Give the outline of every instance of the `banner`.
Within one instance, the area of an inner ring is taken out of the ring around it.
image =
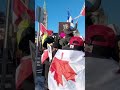
[[[41,22],[40,25],[40,36],[41,36],[45,33],[47,33],[47,29]]]
[[[60,32],[64,31],[66,29],[70,28],[70,22],[59,22],[59,35],[60,33]]]

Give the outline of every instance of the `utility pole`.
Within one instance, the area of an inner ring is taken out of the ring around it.
[[[7,38],[8,34],[9,20],[9,15],[10,11],[9,7],[10,9],[10,4],[11,0],[7,0],[7,4],[6,13],[6,21],[5,32],[4,45],[3,53],[2,66],[2,71],[1,84],[1,90],[5,90],[5,86],[6,74],[6,69],[8,56],[7,44],[7,40],[8,36]]]

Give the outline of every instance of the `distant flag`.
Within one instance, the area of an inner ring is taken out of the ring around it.
[[[47,30],[45,26],[41,23],[40,24],[40,36],[42,36],[46,31],[47,33]]]
[[[74,18],[74,20],[79,18],[81,16],[85,16],[85,3],[84,3],[79,15],[78,16]]]
[[[70,22],[70,27],[73,28],[74,28],[74,25],[72,17],[70,14],[69,10],[68,13],[67,22]]]
[[[47,32],[46,34],[45,32],[44,35],[42,37],[42,46],[44,44],[45,40],[48,36]]]
[[[80,13],[80,15],[85,16],[85,2]]]
[[[47,59],[48,57],[49,59],[48,50],[47,48],[46,51],[45,49],[41,57],[41,64],[43,64]]]
[[[52,48],[48,43],[47,45],[47,49],[45,50],[44,51],[41,57],[41,64],[45,64],[43,63],[49,58],[50,63],[52,59]]]

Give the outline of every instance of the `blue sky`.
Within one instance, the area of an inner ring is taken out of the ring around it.
[[[53,32],[58,32],[59,21],[60,22],[66,22],[67,20],[67,13],[68,7],[70,12],[70,13],[72,17],[73,18],[74,18],[79,15],[80,12],[83,6],[84,2],[84,0],[46,0],[46,3],[48,15],[48,29],[55,31]],[[84,36],[85,26],[85,17],[83,16],[79,18],[78,23],[78,29],[81,35]],[[44,0],[36,0],[36,7],[37,5],[43,7]]]

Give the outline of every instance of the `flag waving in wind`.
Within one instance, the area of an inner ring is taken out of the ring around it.
[[[74,28],[74,25],[72,17],[70,14],[69,10],[68,13],[67,22],[70,22],[70,27],[73,28]]]
[[[34,17],[34,11],[28,8],[26,5],[24,0],[14,0],[13,3],[13,15],[12,19],[13,17],[13,22],[11,23],[18,25],[22,20],[22,14],[24,13],[28,14],[28,15],[33,22],[34,20],[35,15]]]
[[[21,14],[25,12],[27,8],[25,5],[26,4],[22,4],[24,3],[20,0],[14,0],[13,3],[13,25],[15,23],[16,24],[20,24],[18,23],[22,20],[21,15]]]
[[[85,3],[84,3],[79,15],[78,16],[74,18],[74,20],[79,18],[81,16],[85,16]]]
[[[47,34],[47,30],[45,26],[41,23],[40,24],[40,36],[41,36],[46,32]]]
[[[80,15],[85,16],[85,2],[80,13]]]

